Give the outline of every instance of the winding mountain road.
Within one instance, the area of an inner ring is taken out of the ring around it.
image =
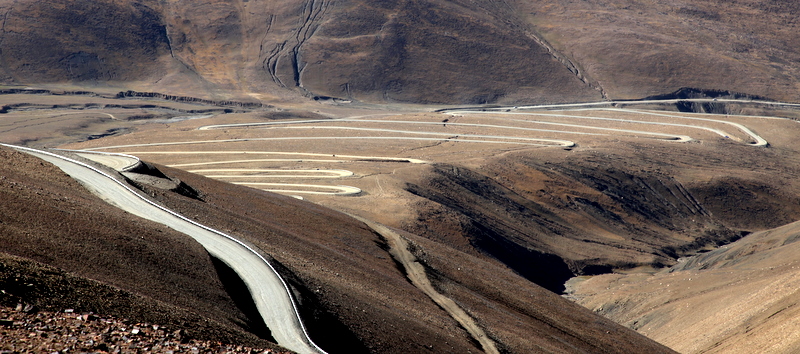
[[[750,146],[765,147],[769,145],[768,141],[743,124],[732,121],[679,113],[618,108],[617,105],[681,102],[753,102],[737,100],[692,99],[688,100],[614,101],[556,105],[497,107],[480,107],[438,110],[439,116],[426,114],[407,117],[401,114],[364,115],[325,119],[289,120],[208,125],[199,127],[197,131],[226,130],[219,138],[145,143],[99,147],[94,149],[118,149],[133,154],[195,155],[206,154],[220,155],[205,161],[175,163],[168,166],[182,168],[196,168],[192,171],[210,177],[282,194],[360,195],[361,191],[355,187],[343,186],[322,186],[327,182],[319,181],[315,184],[292,183],[294,179],[329,179],[349,176],[330,174],[305,172],[295,169],[293,175],[282,173],[259,173],[258,169],[280,166],[284,168],[295,163],[307,166],[311,163],[323,165],[350,161],[398,161],[424,163],[413,159],[354,156],[344,160],[342,155],[290,152],[236,151],[205,151],[193,150],[187,146],[195,145],[263,142],[272,146],[283,141],[308,141],[317,147],[321,145],[313,141],[331,141],[331,145],[350,147],[369,144],[404,145],[403,141],[414,142],[457,143],[484,144],[513,147],[553,147],[570,149],[576,146],[576,139],[606,139],[620,136],[680,143],[696,141],[690,134],[697,132],[709,133]],[[296,155],[289,158],[227,159],[223,154],[237,154]],[[238,169],[243,174],[217,173],[210,169],[197,169],[211,164]],[[174,151],[149,151],[129,152],[134,148],[165,147],[176,146]],[[224,138],[232,129],[244,129],[249,137]]]
[[[0,144],[34,155],[55,165],[80,182],[94,193],[110,203],[130,213],[165,225],[191,237],[203,246],[212,256],[221,260],[233,269],[245,283],[250,291],[259,313],[270,330],[273,337],[280,345],[299,353],[325,353],[322,349],[316,346],[308,336],[287,285],[269,263],[257,251],[228,235],[192,221],[141,196],[132,189],[98,169],[78,161],[49,152],[4,144]]]

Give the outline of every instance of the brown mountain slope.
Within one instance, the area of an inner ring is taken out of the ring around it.
[[[798,222],[782,227],[752,234],[737,242],[707,253],[687,259],[670,269],[653,275],[635,274],[629,275],[617,274],[594,277],[587,280],[573,282],[571,294],[579,303],[644,334],[678,351],[686,353],[792,353],[800,349],[800,342],[795,334],[799,328],[797,308],[800,298],[797,289],[800,279],[798,275]]]
[[[581,81],[542,46],[520,29],[508,24],[503,17],[508,14],[488,11],[469,2],[417,1],[376,2],[347,1],[336,4],[317,32],[301,50],[302,59],[308,63],[301,75],[302,83],[320,94],[338,97],[354,97],[362,99],[431,103],[489,103],[499,101],[533,100],[540,102],[562,101],[564,96],[574,100],[600,99],[600,94]]]
[[[354,231],[365,226],[358,224],[348,227],[345,234],[343,226],[356,221],[341,214],[287,197],[278,197],[207,179],[178,170],[159,168],[202,191],[210,190],[204,203],[166,193],[156,193],[157,198],[172,208],[183,211],[187,215],[198,215],[199,221],[243,236],[269,253],[281,264],[293,271],[299,283],[317,291],[313,296],[373,351],[421,350],[425,347],[435,351],[443,346],[456,345],[463,331],[448,318],[441,318],[443,311],[429,307],[433,302],[420,300],[421,292],[409,284],[395,267],[394,262],[383,249],[386,243],[375,235],[360,239]],[[590,352],[614,352],[637,348],[661,349],[619,332],[623,338],[611,340],[604,319],[584,317],[582,309],[527,281],[497,263],[469,256],[444,245],[407,235],[417,245],[416,254],[425,264],[440,292],[450,295],[476,319],[502,349],[512,352],[535,352],[579,349]],[[263,234],[264,222],[274,225],[287,234]],[[311,208],[312,213],[297,214],[295,204]],[[309,325],[312,336],[324,330],[311,321]],[[445,328],[429,328],[431,321]],[[202,214],[194,212],[199,208],[206,211]]]
[[[691,87],[723,89],[770,97],[777,100],[797,101],[800,96],[798,81],[800,57],[797,22],[800,4],[790,1],[750,0],[725,1],[715,0],[662,2],[649,0],[581,1],[544,0],[540,1],[513,1],[514,6],[560,51],[568,54],[591,77],[598,81],[611,98],[636,98],[674,91],[681,87]]]
[[[287,0],[278,2],[219,0],[156,2],[148,0],[102,1],[66,1],[0,0],[1,25],[0,80],[7,84],[52,84],[124,88],[220,98],[253,96],[262,99],[298,99],[298,95],[336,97],[378,102],[457,103],[575,102],[613,98],[636,98],[668,93],[683,87],[726,90],[790,101],[798,100],[799,54],[795,23],[799,6],[792,2],[756,1],[721,2],[717,0],[663,4],[652,1],[569,2],[558,0],[524,1],[476,1],[407,0],[368,2],[360,0],[314,1]]]
[[[550,150],[512,152],[466,164],[438,164],[431,167],[409,168],[401,174],[415,212],[414,216],[397,222],[411,232],[446,243],[467,252],[478,252],[499,260],[529,279],[556,292],[563,290],[563,282],[574,274],[598,274],[642,266],[661,267],[674,264],[675,259],[701,249],[731,242],[750,232],[780,226],[797,220],[800,215],[795,178],[799,173],[790,148],[754,149],[750,146],[721,143],[686,144],[680,147],[618,142],[615,148],[579,148],[569,152]],[[549,272],[538,271],[545,266]]]
[[[132,216],[116,209],[92,195],[83,187],[55,167],[30,156],[1,147],[0,152],[0,232],[0,252],[58,268],[60,271],[42,270],[35,265],[14,266],[15,260],[4,262],[2,287],[5,292],[44,309],[90,311],[167,325],[176,329],[187,328],[201,337],[269,346],[267,342],[259,339],[248,331],[263,333],[225,289],[232,284],[221,281],[214,263],[200,245],[171,229]]]
[[[0,77],[7,82],[81,82],[90,83],[156,80],[167,74],[168,64],[162,60],[169,56],[169,40],[158,9],[146,6],[140,2],[100,1],[33,1],[3,1],[0,5],[0,10],[3,14],[1,35],[2,51],[0,55]]]
[[[230,279],[224,269],[214,270],[214,264],[201,249],[201,257],[186,257],[183,252],[200,248],[189,239],[110,208],[56,170],[29,157],[4,150],[3,194],[11,209],[4,210],[2,221],[3,251],[60,267],[83,279],[69,280],[72,274],[62,275],[74,289],[60,290],[64,281],[43,279],[41,272],[17,270],[15,281],[3,282],[7,295],[22,297],[40,307],[62,308],[77,302],[79,311],[127,311],[122,314],[133,321],[148,317],[165,320],[172,329],[206,322],[207,329],[197,335],[222,340],[239,342],[250,335],[241,332],[246,319],[236,319],[241,304],[229,299],[232,286],[217,279]],[[408,282],[386,251],[384,241],[364,225],[344,215],[319,206],[227,184],[169,169],[164,170],[199,190],[202,201],[151,188],[144,189],[169,206],[210,225],[235,234],[272,255],[278,267],[292,285],[313,338],[324,347],[335,352],[417,352],[421,351],[474,352],[479,350],[454,320]],[[514,353],[576,349],[591,352],[667,351],[664,347],[593,314],[518,277],[500,265],[491,264],[419,238],[415,250],[435,277],[434,284],[461,304],[503,349]],[[111,296],[95,297],[99,288],[108,285],[74,286],[85,279],[99,279],[140,295],[123,303]],[[139,310],[151,299],[160,299],[164,310]],[[187,310],[198,321],[190,322],[179,316]],[[35,210],[46,219],[40,221],[25,210]],[[161,230],[151,234],[141,230],[142,225]],[[210,279],[204,282],[190,271],[195,270]],[[3,266],[14,270],[18,261],[8,261]],[[192,262],[197,264],[178,264],[175,271],[169,262]],[[36,285],[41,292],[27,290],[28,283]],[[459,263],[463,273],[449,268]],[[109,223],[115,225],[115,231],[104,228]],[[114,214],[121,214],[114,220],[104,220]],[[129,254],[144,255],[128,260]]]

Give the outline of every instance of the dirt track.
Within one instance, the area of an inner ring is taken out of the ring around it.
[[[408,242],[402,236],[383,225],[367,219],[351,215],[355,218],[363,222],[386,239],[390,247],[390,253],[395,260],[403,265],[408,278],[413,284],[427,295],[438,305],[454,318],[460,325],[470,333],[475,340],[479,342],[486,353],[495,354],[500,354],[493,340],[486,335],[486,334],[468,314],[451,299],[436,291],[431,284],[424,267],[409,250]]]

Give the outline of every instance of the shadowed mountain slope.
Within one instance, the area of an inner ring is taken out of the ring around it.
[[[168,74],[169,65],[161,59],[169,56],[170,50],[169,40],[160,11],[141,2],[101,1],[75,1],[58,0],[49,2],[31,1],[3,1],[0,5],[0,10],[3,14],[2,21],[0,63],[0,77],[3,81],[32,83],[57,82],[93,83],[156,80]]]
[[[574,275],[590,275],[643,266],[660,268],[674,264],[676,259],[704,249],[732,242],[753,231],[769,229],[792,222],[800,217],[800,203],[792,177],[798,175],[788,151],[756,149],[748,146],[699,144],[688,144],[679,148],[632,143],[621,149],[577,149],[569,153],[540,151],[536,154],[514,152],[488,159],[477,165],[459,165],[439,164],[406,174],[406,190],[420,199],[415,200],[416,218],[403,221],[403,229],[448,244],[466,252],[476,252],[501,261],[528,279],[555,292],[562,292],[564,282]]]
[[[172,1],[129,0],[119,1],[66,1],[0,0],[1,20],[0,80],[7,84],[63,84],[122,88],[218,98],[251,96],[260,99],[293,99],[299,95],[356,99],[361,101],[465,104],[469,103],[566,102],[598,100],[604,98],[637,98],[668,93],[683,87],[723,90],[790,101],[797,101],[800,51],[795,34],[798,5],[790,2],[752,1],[721,2],[717,0],[663,4],[652,1],[569,2],[558,0],[524,1],[474,1],[408,0],[384,1],[340,0],[287,0],[275,2],[231,0]]]
[[[202,191],[209,191],[203,202],[166,193],[155,193],[157,198],[171,207],[188,215],[198,215],[199,221],[241,235],[273,256],[277,262],[290,269],[304,287],[318,291],[308,295],[337,317],[372,351],[423,350],[450,350],[447,346],[457,346],[466,334],[457,324],[408,282],[385,250],[385,241],[369,230],[370,236],[359,236],[365,226],[342,214],[288,197],[279,197],[204,178],[178,170],[159,168]],[[661,349],[633,338],[609,340],[605,320],[585,317],[581,308],[565,311],[561,308],[573,308],[569,302],[525,280],[501,265],[464,254],[449,247],[411,235],[407,235],[414,245],[413,252],[423,261],[433,282],[443,293],[464,296],[456,299],[502,348],[511,352],[537,352],[547,348],[582,348],[587,351],[625,352],[624,347]],[[312,335],[328,330],[322,323],[309,322]],[[270,233],[264,233],[264,222],[281,227]],[[206,211],[202,214],[194,212],[198,207]],[[308,211],[299,215],[299,206]],[[459,264],[463,269],[451,273]],[[505,292],[513,287],[520,291]]]

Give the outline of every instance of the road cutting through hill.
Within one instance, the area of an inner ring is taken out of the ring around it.
[[[726,99],[676,99],[672,100],[615,101],[610,101],[570,104],[523,106],[512,106],[485,108],[459,109],[448,109],[439,111],[450,115],[469,114],[506,114],[547,116],[580,119],[600,120],[644,124],[680,127],[685,128],[706,130],[730,139],[731,135],[719,129],[696,125],[635,120],[604,117],[566,115],[548,113],[552,112],[589,111],[612,111],[660,116],[676,119],[702,121],[730,125],[752,138],[754,142],[746,143],[751,146],[764,147],[769,145],[766,140],[742,124],[723,120],[703,118],[672,114],[654,112],[642,110],[602,107],[608,106],[656,103],[661,104],[668,103],[691,102],[705,103],[716,102],[743,103],[756,103],[780,106],[787,106],[796,107],[796,104],[761,101]],[[531,112],[534,110],[543,110],[546,112]],[[618,129],[606,128],[613,131]],[[527,112],[519,112],[523,109]]]
[[[288,286],[264,257],[257,251],[231,236],[197,223],[155,203],[137,193],[131,188],[102,171],[87,164],[49,152],[22,147],[0,144],[12,148],[34,155],[55,165],[80,182],[94,193],[111,204],[133,214],[165,225],[191,237],[203,246],[212,256],[221,260],[234,270],[247,286],[262,318],[278,344],[299,353],[324,353],[308,336],[302,322]]]
[[[115,153],[82,152],[78,152],[77,155],[112,168],[118,171],[125,172],[133,169],[140,165],[141,162],[139,158],[131,155]]]
[[[680,118],[690,120],[704,121],[725,124],[733,126],[751,137],[754,141],[753,143],[749,143],[749,145],[758,146],[768,146],[768,142],[763,138],[742,124],[722,120],[694,117],[679,116],[661,113],[646,111],[634,111],[638,113],[659,116],[664,116],[674,118]],[[622,111],[625,112],[631,112],[634,110],[627,109],[612,108],[604,110]]]
[[[356,117],[321,120],[308,120],[269,122],[243,123],[232,124],[212,125],[201,127],[197,130],[228,129],[263,127],[300,124],[316,124],[304,129],[336,129],[365,130],[399,132],[410,134],[446,134],[444,133],[433,133],[414,131],[402,131],[383,129],[377,129],[331,126],[322,126],[318,124],[344,123],[348,122],[373,123],[400,125],[418,125],[464,127],[471,127],[522,131],[561,134],[584,135],[612,135],[605,133],[593,133],[577,131],[545,129],[494,124],[462,123],[437,121],[433,122],[419,121],[364,119]],[[668,140],[682,142],[693,141],[691,137],[683,135],[669,134],[653,132],[610,128],[542,121],[493,118],[498,120],[560,126],[573,128],[628,133],[638,136],[647,135],[663,137]],[[514,139],[521,139],[508,136],[489,136],[493,138]],[[573,147],[576,143],[565,144],[566,140],[561,140],[561,146]],[[297,127],[281,127],[287,129],[297,129]],[[458,111],[447,114],[457,115]],[[445,133],[450,136],[456,133]],[[471,113],[473,111],[464,111]],[[539,140],[546,141],[540,138]]]
[[[529,105],[486,107],[463,108],[443,109],[438,112],[447,112],[467,109],[472,110],[495,111],[502,111],[523,109],[527,110],[538,109],[544,110],[555,109],[566,109],[596,107],[605,107],[623,105],[638,105],[661,104],[675,104],[684,102],[693,103],[727,103],[758,104],[768,106],[778,107],[799,108],[800,104],[782,102],[747,99],[706,98],[705,98],[678,98],[674,99],[631,100],[616,100],[576,103]]]
[[[731,137],[731,134],[719,129],[702,126],[686,124],[647,121],[627,119],[603,117],[560,114],[547,113],[541,112],[491,112],[491,114],[508,115],[533,116],[559,117],[565,118],[591,120],[615,122],[650,125],[685,128],[703,130],[708,131],[725,138]],[[672,137],[672,140],[679,142],[687,142],[696,140],[686,135],[679,135],[642,131],[612,128],[604,128],[581,125],[568,124],[553,122],[526,119],[521,121],[541,124],[562,125],[571,126],[584,129],[599,129],[618,132],[640,134],[645,134]],[[767,142],[762,138],[740,124],[709,119],[709,121],[720,123],[727,123],[735,126],[756,140],[755,146],[766,146]],[[447,113],[452,115],[465,114],[486,114],[486,112],[476,111],[456,111]],[[683,118],[685,117],[667,115],[667,117],[676,118]],[[626,112],[641,113],[640,111],[625,110]],[[590,110],[598,110],[596,109],[587,109]]]
[[[252,182],[229,182],[233,184],[255,187],[262,187],[260,189],[271,192],[278,193],[284,193],[292,195],[297,194],[333,195],[340,196],[351,196],[360,194],[363,191],[359,188],[351,186],[334,186],[326,185],[304,184],[282,183]],[[288,188],[300,188],[298,189],[286,189]],[[264,187],[275,187],[273,188],[262,188]]]
[[[219,143],[247,142],[264,141],[284,141],[297,140],[301,141],[322,140],[378,140],[391,141],[395,140],[451,142],[479,143],[490,144],[504,144],[538,146],[552,146],[571,147],[576,144],[571,141],[558,139],[530,138],[495,136],[471,135],[462,135],[450,133],[421,133],[427,135],[434,135],[447,136],[442,138],[395,136],[322,136],[288,137],[252,138],[225,139],[207,140],[200,140],[176,142],[168,142],[120,145],[91,148],[87,150],[126,149],[124,148],[159,146],[188,145]],[[483,139],[465,139],[462,137],[473,138],[485,138]],[[503,139],[512,140],[521,140],[519,141],[507,141]],[[389,133],[392,130],[381,130]],[[487,138],[496,140],[484,140]]]
[[[334,179],[354,176],[353,172],[345,170],[328,170],[324,169],[304,170],[270,169],[203,169],[199,170],[189,170],[188,172],[204,175],[205,177],[222,180],[235,184],[248,186],[276,193],[299,194],[338,195],[357,195],[362,192],[360,188],[349,186],[338,186],[307,184],[271,183],[258,182],[236,181],[240,179],[264,179],[275,178],[298,179]],[[227,173],[250,173],[248,174],[212,174],[211,173]],[[302,189],[286,189],[292,187],[298,187]],[[271,189],[262,187],[279,187]]]

